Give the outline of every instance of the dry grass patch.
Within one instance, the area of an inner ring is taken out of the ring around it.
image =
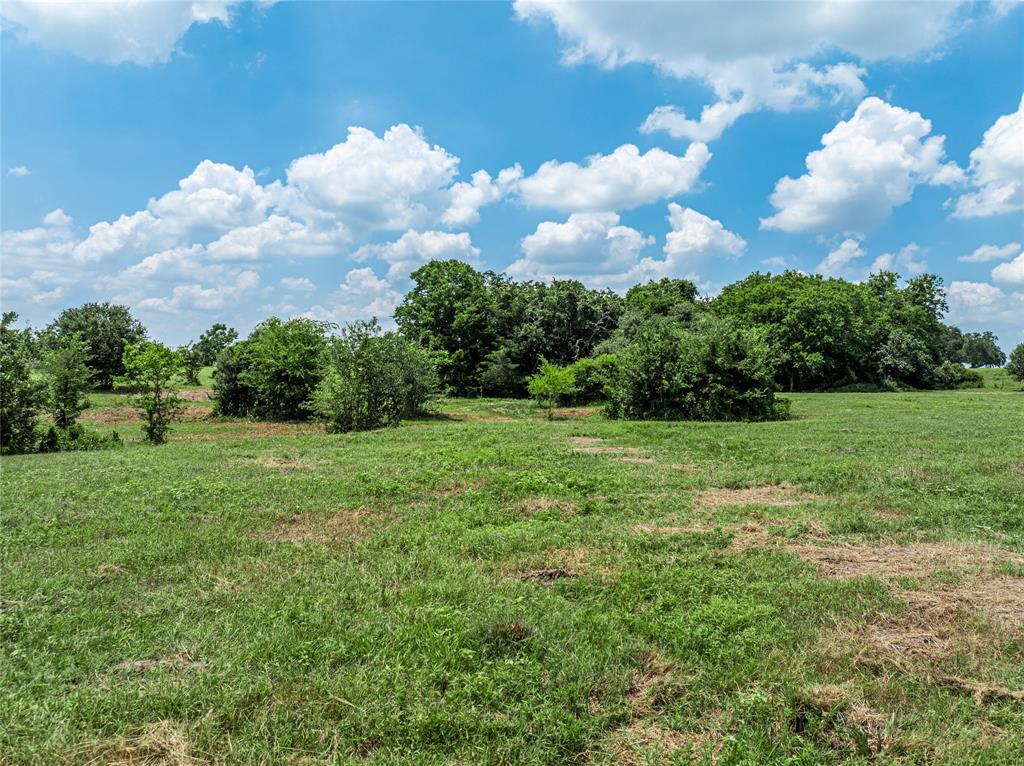
[[[872,576],[887,578],[917,578],[929,576],[937,570],[949,570],[965,574],[990,572],[998,562],[1024,563],[1024,558],[993,546],[969,543],[920,543],[901,545],[852,545],[823,547],[817,546],[790,546],[789,550],[815,566],[824,576],[843,579]]]
[[[86,743],[76,750],[67,761],[101,766],[204,766],[210,762],[196,755],[189,739],[173,722],[165,720],[145,725],[138,734],[121,736],[117,738]]]
[[[603,439],[595,437],[573,437],[569,440],[574,453],[591,454],[629,454],[633,455],[641,453],[641,449],[633,447],[625,447],[606,444]]]
[[[139,672],[164,669],[181,672],[190,671],[200,671],[205,670],[206,666],[204,662],[193,659],[189,653],[184,651],[174,653],[164,657],[139,660],[122,663],[115,669],[126,672]]]
[[[748,521],[737,524],[716,525],[704,522],[696,522],[683,526],[648,524],[637,524],[630,527],[634,532],[668,534],[710,534],[716,532],[722,532],[733,536],[727,550],[737,552],[756,547],[767,547],[775,545],[787,547],[778,533],[787,533],[787,529],[795,525],[793,521],[781,519],[770,519],[762,521]],[[813,522],[800,532],[800,537],[823,540],[827,538],[827,532],[818,524]]]
[[[545,582],[588,575],[596,575],[604,578],[612,574],[612,569],[600,560],[607,555],[607,551],[592,547],[550,549],[538,556],[531,562],[525,565],[512,565],[502,568],[502,576],[506,579]]]
[[[274,526],[262,536],[265,541],[275,543],[312,543],[326,545],[361,540],[369,534],[366,521],[370,514],[368,510],[361,508],[356,510],[338,511],[327,513],[313,513],[297,514],[290,519]]]
[[[648,464],[657,462],[655,458],[651,457],[633,456],[626,456],[617,458],[620,462],[633,463],[643,463]]]
[[[444,497],[460,495],[472,490],[478,490],[483,486],[484,482],[477,480],[463,481],[443,486],[429,490],[427,495],[437,497]]]
[[[204,389],[197,389],[187,390],[188,389],[179,391],[178,396],[182,399],[188,401],[207,401],[211,400],[211,392]]]
[[[563,408],[559,409],[555,409],[552,413],[554,417],[567,419],[570,418],[580,418],[587,417],[594,414],[594,410],[583,409],[579,408]]]
[[[519,506],[519,512],[524,516],[529,517],[541,512],[553,510],[558,512],[565,516],[570,516],[574,514],[576,510],[576,505],[570,501],[540,497],[535,497],[524,500]]]
[[[849,692],[842,687],[830,686],[816,686],[805,690],[795,715],[790,718],[789,727],[795,734],[804,735],[807,731],[808,715],[822,720],[822,725],[814,732],[814,738],[835,750],[846,751],[874,758],[891,750],[898,740],[894,717],[888,716],[873,709],[861,700],[851,700]]]
[[[759,505],[786,507],[805,502],[823,499],[823,496],[808,493],[795,486],[781,484],[779,485],[763,485],[739,489],[717,488],[704,491],[698,494],[694,506],[697,510],[710,510],[734,506]]]
[[[609,762],[618,766],[672,766],[682,763],[681,759],[684,755],[692,762],[696,762],[710,750],[712,763],[716,762],[715,755],[720,748],[709,733],[689,734],[672,730],[652,721],[639,721],[629,726],[616,730],[608,739],[602,749],[603,762]]]

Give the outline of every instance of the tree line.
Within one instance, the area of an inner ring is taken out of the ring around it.
[[[777,275],[755,273],[724,288],[715,298],[703,298],[690,280],[668,278],[634,286],[624,294],[588,288],[576,280],[520,281],[453,260],[430,262],[411,274],[413,285],[393,314],[398,329],[384,331],[375,320],[341,327],[308,319],[266,319],[242,340],[234,329],[216,323],[193,343],[172,350],[152,340],[126,307],[97,302],[65,310],[41,332],[15,328],[16,315],[5,313],[0,336],[0,449],[3,453],[100,448],[117,440],[89,433],[76,422],[93,388],[132,391],[148,440],[162,443],[181,405],[179,386],[199,384],[200,369],[212,366],[216,414],[272,420],[322,419],[330,430],[349,431],[388,425],[423,412],[434,395],[533,397],[551,412],[558,404],[603,401],[609,417],[679,419],[762,420],[787,417],[787,404],[779,392],[935,389],[980,386],[984,380],[973,368],[1007,364],[992,332],[966,333],[943,322],[947,307],[941,278],[927,273],[901,284],[897,274],[883,271],[860,283],[788,271]],[[1024,381],[1023,343],[1011,352],[1007,370]]]

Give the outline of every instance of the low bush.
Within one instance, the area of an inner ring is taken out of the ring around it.
[[[729,420],[774,420],[788,418],[788,401],[775,398],[773,349],[759,331],[739,328],[727,320],[705,317],[686,328],[670,318],[656,317],[645,321],[618,359],[617,369],[607,385],[609,417],[630,419]]]
[[[313,411],[310,406],[310,400],[321,378],[321,355],[327,345],[326,336],[330,324],[302,318],[285,321],[272,317],[256,327],[247,339],[223,349],[218,357],[214,375],[214,398],[216,412],[221,415],[251,417],[272,420],[301,420],[309,418]]]
[[[955,362],[946,362],[934,371],[934,387],[940,389],[953,389],[984,388],[984,376],[980,371],[966,368]]]
[[[79,424],[74,424],[66,428],[62,428],[52,425],[42,432],[37,449],[42,453],[73,451],[88,451],[108,449],[122,446],[123,443],[117,431],[113,431],[109,434],[102,434],[94,430],[84,428]]]
[[[586,404],[596,402],[605,399],[605,386],[614,375],[617,369],[618,361],[615,354],[602,354],[596,357],[583,358],[569,366],[575,379],[575,388],[573,396],[573,402],[579,404]]]
[[[334,432],[347,432],[399,425],[400,420],[422,414],[437,388],[438,382],[436,370],[428,352],[394,331],[382,332],[377,321],[353,323],[327,342],[321,360],[321,378],[311,397],[311,409],[326,422],[328,430]]]
[[[540,406],[546,409],[548,418],[552,419],[554,409],[559,403],[563,402],[575,392],[575,377],[571,367],[561,367],[541,358],[540,372],[528,378],[528,389],[530,396],[536,400]]]

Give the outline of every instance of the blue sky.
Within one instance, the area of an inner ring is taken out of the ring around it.
[[[215,320],[246,330],[267,315],[308,315],[339,322],[389,313],[409,286],[408,273],[431,257],[454,257],[523,278],[577,277],[590,285],[618,289],[659,276],[690,277],[709,294],[755,270],[791,268],[860,280],[883,266],[909,276],[926,269],[945,277],[953,322],[970,329],[994,329],[1005,348],[1024,339],[1024,10],[1016,4],[899,3],[471,4],[437,3],[149,3],[64,6],[8,1],[2,7],[2,304],[39,326],[66,306],[97,299],[128,303],[157,338],[176,344],[194,338]]]

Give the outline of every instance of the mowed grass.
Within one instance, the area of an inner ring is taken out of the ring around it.
[[[292,764],[1020,764],[1024,746],[1024,393],[1009,388],[936,393],[794,395],[792,421],[762,425],[608,421],[594,408],[571,409],[549,422],[527,401],[446,400],[435,417],[368,434],[326,435],[306,425],[214,420],[195,410],[166,446],[3,458],[3,570],[0,759],[3,763]],[[102,395],[88,417],[94,425],[137,440],[138,421],[117,397]]]

